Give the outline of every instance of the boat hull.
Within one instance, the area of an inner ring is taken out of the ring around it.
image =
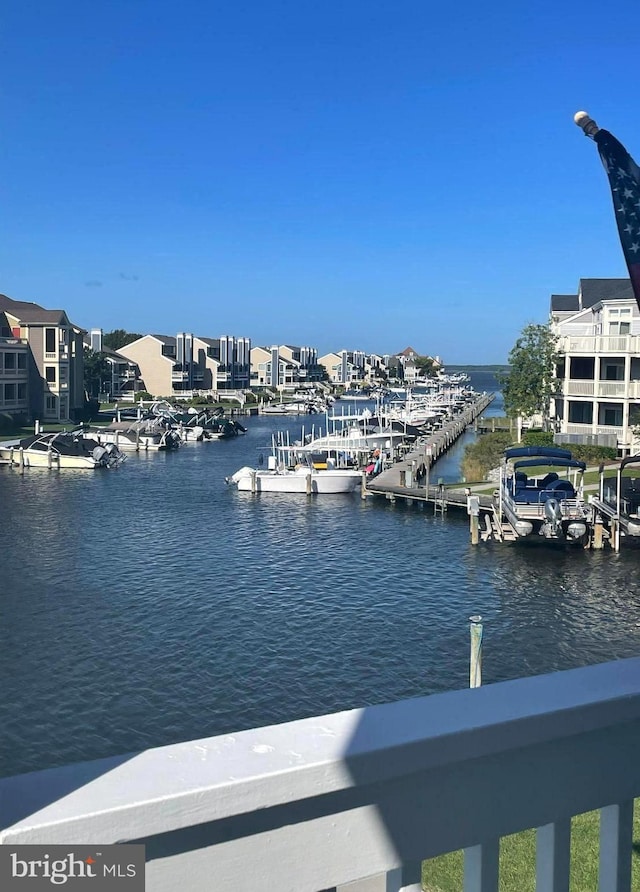
[[[103,465],[89,456],[75,456],[61,455],[53,451],[49,452],[45,451],[39,452],[23,450],[22,457],[23,466],[27,468],[55,468],[94,469]],[[16,465],[20,464],[20,447],[10,448],[2,447],[0,451],[0,460],[9,462]]]
[[[332,470],[305,470],[279,471],[259,470],[254,472],[250,470],[235,481],[239,491],[258,492],[270,492],[312,494],[341,494],[355,492],[361,484],[362,476],[358,471],[336,469]]]

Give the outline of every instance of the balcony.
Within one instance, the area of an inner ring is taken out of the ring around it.
[[[585,354],[589,355],[604,354],[619,354],[632,353],[636,354],[640,352],[640,335],[620,335],[575,337],[566,335],[559,338],[556,349],[560,354]]]
[[[635,380],[630,382],[620,381],[613,381],[573,379],[563,379],[559,381],[561,388],[558,392],[567,397],[581,397],[588,396],[607,399],[640,399],[640,382]]]
[[[313,892],[337,887],[338,892],[419,892],[421,859],[465,848],[465,889],[484,892],[497,891],[499,837],[532,827],[537,829],[537,888],[558,892],[568,888],[571,816],[600,807],[600,889],[615,892],[630,890],[633,800],[640,794],[637,755],[640,749],[640,658],[318,717],[0,780],[0,842],[7,844],[90,845],[132,841],[146,844],[148,892],[198,892],[215,888],[216,892]]]

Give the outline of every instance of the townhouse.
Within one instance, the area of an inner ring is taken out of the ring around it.
[[[324,379],[324,368],[319,362],[316,348],[303,347],[284,344],[267,347],[254,347],[251,351],[251,386],[255,388],[267,387],[277,389],[294,388],[319,382]]]
[[[0,411],[13,415],[23,414],[30,418],[51,422],[68,422],[84,408],[83,330],[71,322],[64,310],[49,310],[32,302],[17,301],[0,294]]]
[[[249,338],[225,336],[215,339],[197,336],[191,333],[178,333],[175,337],[156,334],[145,335],[116,351],[120,356],[136,365],[139,370],[140,380],[139,387],[158,397],[178,397],[196,390],[210,392],[247,390],[250,385],[251,343]]]
[[[557,388],[552,400],[551,413],[556,431],[565,442],[581,442],[615,447],[623,455],[640,449],[640,312],[628,279],[580,279],[577,294],[553,294],[550,303],[550,329],[557,338],[555,375]]]

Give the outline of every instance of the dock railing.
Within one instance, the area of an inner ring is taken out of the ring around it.
[[[568,889],[571,816],[601,807],[600,888],[603,892],[630,890],[633,799],[640,794],[640,659],[632,659],[322,716],[149,750],[141,753],[0,780],[1,842],[6,845],[142,842],[146,845],[148,892],[312,892],[336,888],[342,892],[420,890],[420,860],[449,851],[465,848],[465,891],[497,890],[499,837],[528,828],[537,828],[537,889],[555,892]]]

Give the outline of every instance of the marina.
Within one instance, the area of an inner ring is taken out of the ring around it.
[[[223,478],[269,454],[272,434],[284,429],[299,437],[300,420],[263,417],[250,419],[246,436],[176,450],[132,453],[123,466],[108,473],[0,470],[0,500],[3,506],[5,561],[0,631],[0,672],[6,691],[0,703],[0,774],[6,775],[354,707],[461,688],[468,684],[468,615],[481,612],[486,622],[485,679],[486,683],[634,655],[640,646],[640,590],[636,584],[637,552],[628,547],[613,556],[603,551],[471,546],[466,510],[417,510],[413,499],[360,498],[359,492],[308,499],[297,494],[273,493],[262,499],[227,486]],[[459,481],[461,452],[477,436],[469,427],[437,461],[437,476],[445,485]],[[477,390],[495,392],[495,382],[480,374]],[[499,393],[485,413],[503,412]]]

